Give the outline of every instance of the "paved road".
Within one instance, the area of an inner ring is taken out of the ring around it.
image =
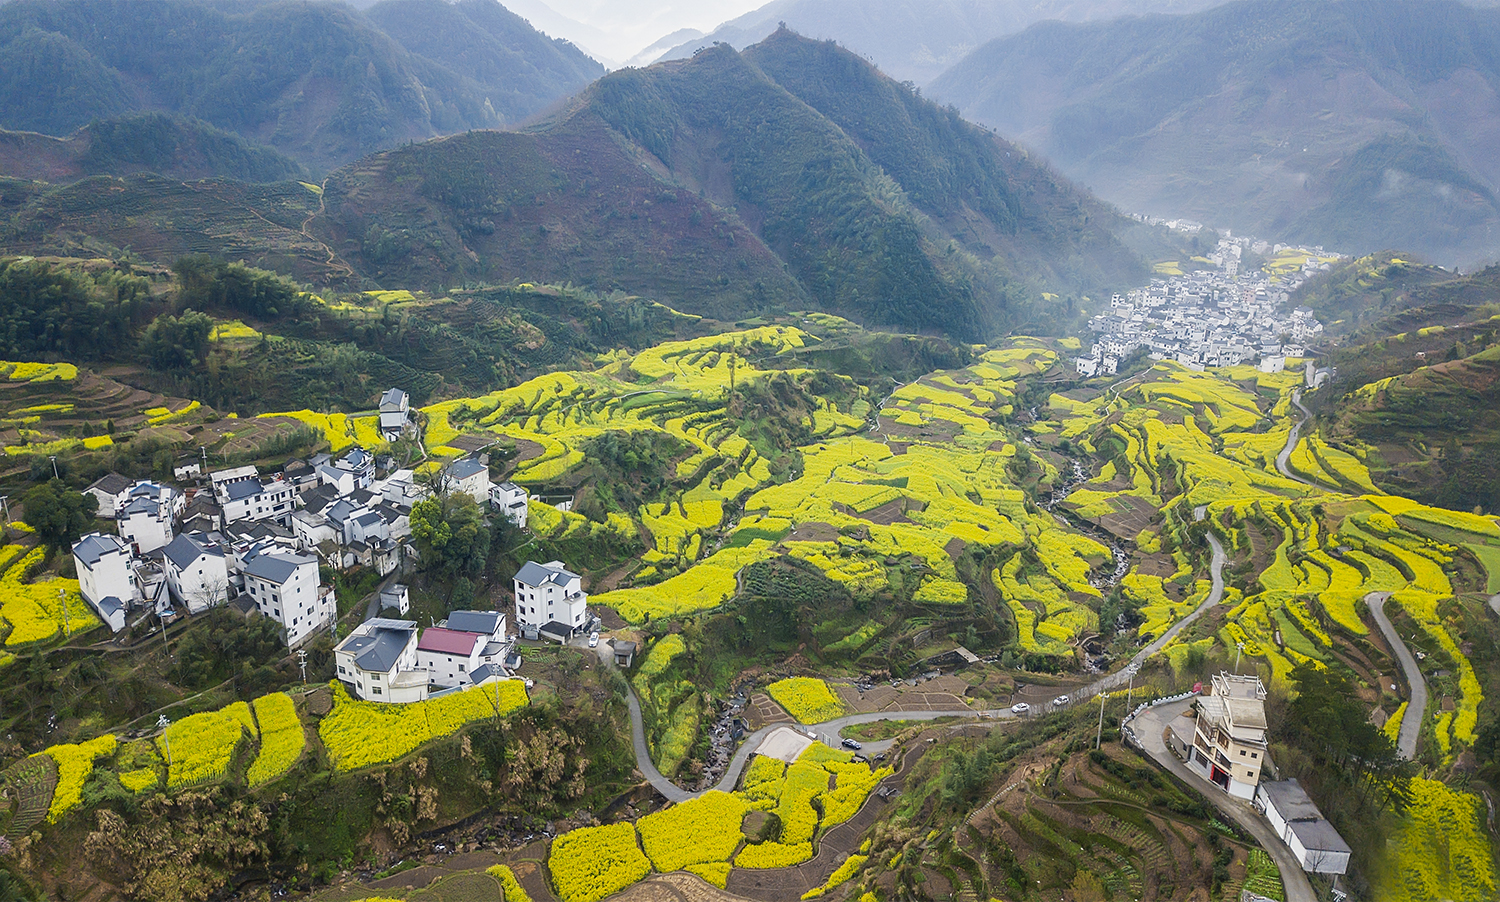
[[[1167,724],[1180,715],[1193,703],[1193,698],[1148,709],[1131,722],[1139,745],[1145,753],[1183,782],[1196,789],[1222,812],[1244,827],[1273,859],[1280,870],[1287,902],[1317,902],[1317,898],[1305,873],[1287,845],[1276,834],[1267,821],[1247,803],[1227,794],[1190,769],[1166,747],[1162,734]]]
[[[1405,673],[1410,691],[1408,706],[1403,716],[1397,745],[1400,756],[1409,760],[1414,757],[1428,699],[1428,691],[1413,655],[1384,613],[1383,606],[1391,592],[1375,592],[1367,595],[1365,599],[1376,624],[1391,645]]]
[[[1493,611],[1500,617],[1500,594],[1495,594],[1489,600],[1489,604]]]
[[[1343,490],[1328,487],[1302,477],[1292,472],[1289,467],[1289,459],[1299,440],[1302,426],[1312,418],[1310,411],[1301,403],[1301,390],[1295,390],[1292,395],[1292,403],[1302,412],[1302,417],[1293,425],[1285,445],[1276,458],[1276,468],[1284,477],[1314,488],[1326,491],[1339,492]]]

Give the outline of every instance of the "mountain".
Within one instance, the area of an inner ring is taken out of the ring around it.
[[[1394,247],[1424,255],[1443,265],[1469,265],[1500,253],[1500,11],[1444,2],[1308,2],[1301,0],[1247,0],[1190,15],[1145,17],[1082,25],[1043,23],[980,48],[928,86],[933,95],[1047,155],[1059,168],[1129,210],[1174,217],[1188,217],[1273,239],[1319,244],[1358,254]]]
[[[178,179],[228,178],[251,182],[274,182],[298,177],[303,172],[297,163],[270,148],[259,146],[197,120],[157,113],[142,113],[91,122],[63,139],[31,132],[0,131],[0,172],[13,177],[48,182],[67,181],[90,175],[150,172]]]
[[[64,136],[94,120],[150,109],[188,116],[273,148],[313,168],[326,169],[382,148],[473,128],[495,127],[530,116],[585,86],[604,70],[571,45],[546,38],[491,0],[464,0],[453,5],[432,0],[387,0],[363,14],[338,3],[273,2],[235,6],[182,0],[142,3],[125,0],[18,0],[0,7],[0,128]]]
[[[742,54],[720,45],[687,60],[607,75],[547,125],[522,133],[476,132],[378,154],[333,174],[324,185],[323,210],[307,227],[355,269],[382,283],[429,284],[517,279],[575,283],[655,297],[686,311],[736,319],[772,307],[818,307],[865,322],[979,338],[1030,319],[1043,292],[1064,295],[1062,306],[1142,280],[1150,270],[1124,242],[1142,228],[1074,187],[1014,147],[890,80],[847,51],[782,31]]]
[[[764,6],[726,22],[705,36],[680,42],[654,59],[681,59],[715,43],[726,43],[741,49],[762,40],[783,24],[803,35],[834,40],[873,61],[892,78],[924,85],[988,40],[1017,32],[1043,19],[1085,21],[1146,12],[1189,12],[1213,6],[1223,0],[774,0]]]

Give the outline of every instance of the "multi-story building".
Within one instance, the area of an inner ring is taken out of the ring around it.
[[[1266,691],[1260,677],[1253,675],[1228,674],[1222,672],[1212,677],[1210,694],[1197,700],[1198,713],[1189,764],[1225,791],[1239,798],[1249,800],[1254,797],[1267,752],[1265,704]]]
[[[406,392],[396,388],[391,388],[382,395],[379,404],[379,428],[383,438],[390,442],[400,438],[409,423],[409,398]]]
[[[393,703],[419,701],[427,697],[428,685],[427,672],[417,668],[418,631],[416,622],[383,618],[374,618],[363,623],[336,646],[335,653],[337,675],[355,697],[366,700]]]
[[[164,547],[172,540],[174,519],[182,507],[184,499],[170,487],[151,482],[138,482],[127,491],[121,500],[116,516],[119,535],[135,546],[137,552],[144,555]]]
[[[219,496],[225,522],[230,523],[249,520],[271,520],[284,525],[289,522],[296,495],[293,485],[278,476],[268,479],[254,478],[238,480],[224,485],[224,491]]]
[[[320,587],[317,558],[278,551],[258,553],[245,563],[243,573],[247,592],[263,615],[270,617],[283,625],[288,646],[295,648],[315,630],[331,622],[337,615],[332,587]]]
[[[561,562],[555,561],[544,564],[528,561],[514,577],[514,589],[517,625],[526,633],[539,632],[564,641],[585,626],[587,595],[582,589],[580,576],[567,570]]]
[[[197,614],[211,607],[227,602],[231,585],[225,551],[218,543],[202,533],[192,534],[177,535],[164,549],[163,566],[166,581],[174,599],[187,607],[190,613]]]
[[[490,490],[490,504],[492,509],[504,516],[518,528],[524,529],[527,525],[528,503],[529,496],[527,490],[510,482],[504,482],[493,486]]]
[[[125,612],[135,594],[135,584],[131,571],[132,554],[129,546],[120,537],[101,533],[92,533],[81,538],[73,547],[73,556],[82,596],[113,631],[118,632],[125,627]]]

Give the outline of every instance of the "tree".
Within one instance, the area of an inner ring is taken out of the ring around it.
[[[32,527],[44,544],[59,550],[68,550],[84,531],[93,525],[99,501],[96,496],[73,491],[60,480],[54,479],[32,489],[23,496],[25,522]]]
[[[151,365],[159,369],[182,369],[194,366],[206,356],[209,338],[214,328],[213,318],[188,308],[179,318],[164,314],[156,318],[144,331],[141,342],[141,350]]]
[[[481,508],[471,497],[461,493],[444,493],[419,502],[413,507],[410,519],[413,539],[424,562],[446,576],[477,575],[482,572],[489,553],[491,536]]]

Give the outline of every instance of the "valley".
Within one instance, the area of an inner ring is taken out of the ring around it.
[[[1433,2],[827,2],[780,0],[710,31],[677,31],[614,72],[493,0],[363,2],[12,0],[0,21],[0,902],[787,902],[1489,902],[1500,897],[1500,398],[1500,285],[1488,145],[1494,9]],[[527,4],[537,19],[619,48],[687,8]]]

